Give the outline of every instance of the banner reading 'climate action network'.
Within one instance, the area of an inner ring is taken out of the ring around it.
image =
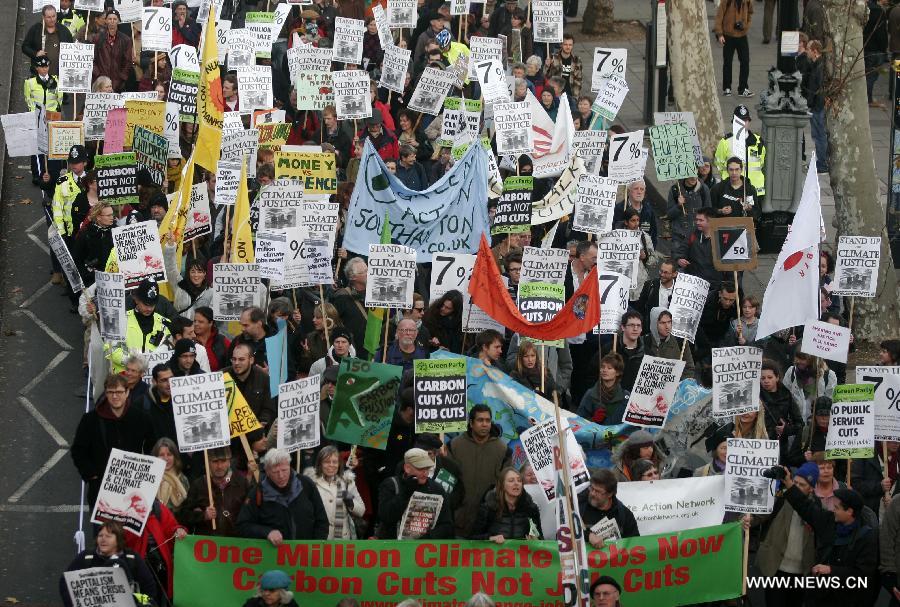
[[[485,592],[499,602],[530,607],[561,607],[571,601],[560,588],[560,565],[555,541],[509,541],[501,545],[476,541],[372,541],[286,542],[277,548],[263,540],[190,536],[175,544],[175,607],[214,607],[239,604],[254,595],[258,576],[275,568],[290,574],[296,601],[305,607],[332,607],[341,597],[357,597],[363,607],[389,606],[414,597],[427,607],[462,604],[476,592]],[[622,604],[632,607],[662,607],[727,599],[741,595],[742,539],[740,524],[734,523],[667,534],[624,539],[587,553],[592,578],[608,574],[621,582],[623,589]]]

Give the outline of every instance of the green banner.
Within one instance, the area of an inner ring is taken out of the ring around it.
[[[427,359],[414,361],[415,427],[415,432],[463,432],[467,429],[466,372],[466,358],[450,358],[448,359]]]
[[[385,449],[394,413],[398,390],[403,369],[399,366],[365,361],[354,358],[344,358],[340,365],[335,394],[325,431],[326,436],[331,439],[377,449]]]
[[[486,541],[382,541],[286,542],[277,548],[263,540],[190,536],[175,543],[174,607],[217,607],[240,604],[254,595],[256,580],[265,572],[277,568],[290,575],[296,602],[304,607],[333,607],[341,597],[356,597],[363,607],[390,607],[407,598],[419,599],[425,607],[460,605],[477,592],[485,592],[502,604],[523,607],[563,607],[564,601],[560,591],[560,571],[557,544],[551,541],[508,541],[500,546]],[[742,532],[738,522],[668,534],[625,539],[588,552],[591,579],[607,574],[619,581],[623,589],[621,604],[628,607],[668,607],[728,599],[742,595]]]
[[[874,404],[875,384],[847,384],[835,386],[833,394],[833,402],[826,442],[825,459],[866,459],[874,456]]]

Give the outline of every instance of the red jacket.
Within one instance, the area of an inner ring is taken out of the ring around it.
[[[167,596],[171,599],[173,592],[174,556],[174,541],[173,537],[177,528],[187,529],[180,525],[170,510],[158,500],[155,500],[141,536],[137,536],[129,532],[125,532],[126,546],[146,560],[150,535],[152,535],[160,554],[165,562],[167,571],[166,590]]]

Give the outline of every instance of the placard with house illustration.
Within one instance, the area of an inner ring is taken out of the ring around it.
[[[876,293],[881,252],[881,236],[839,236],[838,244],[832,293],[843,296],[875,297]]]
[[[226,392],[222,371],[170,378],[172,408],[174,416],[178,446],[182,453],[198,451],[229,446],[231,441]]]
[[[779,442],[775,440],[736,438],[727,438],[727,458],[724,472],[725,480],[725,511],[752,514],[771,514],[774,504],[774,491],[770,490],[772,480],[763,476],[763,472],[779,464]]]
[[[412,297],[416,271],[416,252],[413,248],[401,245],[387,244],[370,244],[365,299],[365,306],[400,309],[409,309],[413,303]]]
[[[732,346],[734,347],[712,348],[712,367],[713,385],[712,408],[714,417],[730,419],[734,416],[759,410],[759,397],[762,360],[762,349],[748,346]]]

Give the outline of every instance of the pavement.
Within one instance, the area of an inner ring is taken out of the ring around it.
[[[56,605],[60,602],[57,586],[58,577],[75,555],[74,537],[81,484],[67,449],[85,405],[82,389],[80,320],[68,312],[69,305],[60,287],[48,283],[50,268],[40,193],[32,184],[28,158],[6,158],[4,141],[2,145],[2,172],[3,194],[0,198],[0,290],[4,295],[0,304],[0,391],[0,462],[0,532],[5,549],[0,552],[0,605]],[[8,40],[5,53],[0,53],[0,113],[26,112],[21,85],[28,76],[28,60],[19,50],[27,28],[38,21],[30,0],[0,1],[0,39]]]
[[[730,129],[730,119],[736,106],[743,103],[750,108],[754,124],[760,125],[756,108],[759,103],[759,94],[767,88],[767,72],[775,64],[777,48],[775,41],[768,45],[762,45],[763,3],[757,0],[754,7],[754,15],[749,32],[750,58],[749,86],[757,95],[753,98],[719,96],[723,119],[729,122],[722,125],[722,133]],[[629,131],[648,127],[643,118],[646,48],[644,39],[623,40],[615,37],[608,40],[600,38],[604,45],[628,49],[626,78],[629,85],[629,93],[615,121]],[[890,140],[891,126],[889,109],[869,108],[869,116],[877,174],[881,185],[881,192],[886,203],[890,163]],[[760,254],[758,269],[744,273],[743,286],[747,293],[762,298],[778,254]],[[651,1],[628,0],[615,3],[615,21],[638,21],[644,24],[651,20]],[[835,230],[832,222],[834,215],[834,201],[828,175],[819,175],[821,203],[828,242],[835,242]],[[596,39],[587,40],[580,32],[580,17],[565,28],[575,36],[575,50],[589,73],[593,60],[593,49],[601,43]],[[715,13],[714,2],[705,2],[717,83],[716,90],[721,91],[722,66],[723,61],[721,48],[712,36]],[[889,76],[885,71],[875,83],[875,98],[884,102],[887,108],[891,108]],[[664,197],[672,182],[659,183],[652,167],[648,166],[645,177],[650,190],[654,189]],[[735,86],[739,63],[735,55],[733,68]],[[805,140],[811,145],[812,139],[808,127]],[[677,111],[673,104],[669,104],[666,111]],[[581,0],[581,12],[588,0]],[[660,248],[665,250],[667,245],[663,241]]]

